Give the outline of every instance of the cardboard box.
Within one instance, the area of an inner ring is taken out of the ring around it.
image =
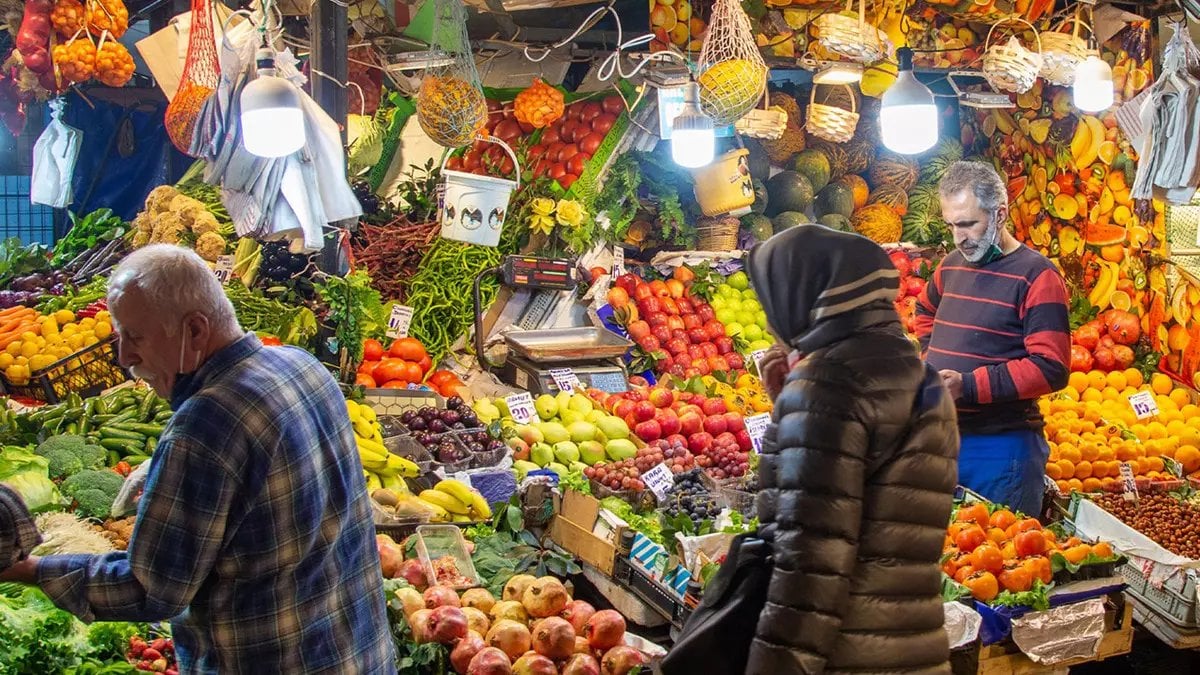
[[[556,544],[607,575],[612,574],[621,534],[629,526],[614,514],[603,509],[595,498],[572,490],[566,490],[562,496],[559,512],[550,523],[550,537]]]

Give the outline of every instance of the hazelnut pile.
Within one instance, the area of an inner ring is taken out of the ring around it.
[[[1095,499],[1096,504],[1172,553],[1192,559],[1200,559],[1200,510],[1168,494],[1148,494],[1135,501],[1127,501],[1121,494],[1100,496]]]

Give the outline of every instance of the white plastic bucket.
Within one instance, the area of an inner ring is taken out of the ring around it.
[[[442,170],[443,177],[442,194],[439,201],[439,219],[443,238],[491,247],[498,246],[511,194],[519,185],[520,170],[517,158],[509,146],[501,140],[489,137],[483,140],[500,145],[513,161],[516,180],[512,180],[445,169],[445,159]]]

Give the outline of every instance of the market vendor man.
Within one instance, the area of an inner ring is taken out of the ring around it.
[[[303,349],[263,346],[257,337],[240,329],[232,306],[206,263],[191,250],[170,245],[151,245],[134,252],[121,263],[109,281],[108,302],[119,336],[119,361],[170,401],[174,413],[153,453],[127,553],[30,557],[0,574],[0,580],[36,584],[60,607],[87,621],[171,621],[180,674],[319,673],[395,674],[396,670],[370,508],[346,404],[337,383],[323,365]]]
[[[942,216],[952,232],[956,248],[940,264],[916,305],[916,331],[927,361],[939,371],[957,406],[961,444],[959,463],[959,483],[990,500],[1035,516],[1040,512],[1044,467],[1049,452],[1036,399],[1067,386],[1070,344],[1067,289],[1054,263],[1017,240],[1007,227],[1007,190],[1004,181],[989,164],[963,161],[952,164],[939,187]]]

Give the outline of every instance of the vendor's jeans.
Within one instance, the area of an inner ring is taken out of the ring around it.
[[[962,435],[959,457],[959,484],[979,494],[994,503],[1006,505],[1031,517],[1040,515],[1044,485],[1044,469],[1050,450],[1041,431],[1021,431],[991,435]]]

